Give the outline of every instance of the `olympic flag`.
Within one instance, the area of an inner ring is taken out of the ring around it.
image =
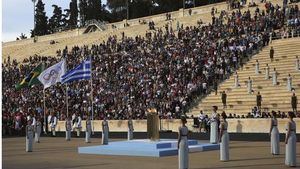
[[[44,89],[45,89],[59,82],[61,82],[61,78],[63,74],[64,75],[66,71],[66,62],[64,58],[63,60],[52,66],[48,68],[41,73],[38,78],[40,82],[44,85]]]

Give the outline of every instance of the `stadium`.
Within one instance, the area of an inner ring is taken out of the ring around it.
[[[184,169],[265,168],[276,169],[300,166],[300,115],[298,97],[300,88],[300,23],[299,0],[206,0],[108,0],[104,2],[97,0],[69,0],[66,10],[50,1],[33,0],[33,23],[29,37],[22,33],[16,40],[2,42],[2,168],[14,169],[25,168],[42,169],[63,168],[79,168],[86,169],[103,168],[108,169],[175,168]],[[45,4],[52,5],[54,15],[48,18],[45,11]]]

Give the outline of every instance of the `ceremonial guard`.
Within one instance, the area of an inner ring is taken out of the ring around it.
[[[271,47],[270,52],[270,58],[272,62],[274,58],[274,51],[273,47]]]
[[[128,140],[132,140],[133,138],[133,130],[134,132],[132,117],[129,117],[128,122]]]
[[[210,123],[211,121],[210,126],[210,143],[215,144],[218,142],[218,124],[217,111],[216,113],[217,109],[217,106],[213,106],[213,113],[211,114]]]
[[[252,81],[250,77],[248,79],[247,87],[249,95],[250,94],[252,93]]]
[[[294,116],[294,114],[293,112],[289,112],[288,115],[289,121],[287,122],[286,129],[287,133],[286,134],[285,142],[286,146],[285,161],[285,165],[292,167],[296,167],[297,162],[296,161],[296,144],[297,140],[296,135],[296,124],[294,120],[293,121]]]
[[[37,117],[36,120],[34,127],[35,135],[35,142],[38,143],[40,142],[40,136],[42,129],[42,124],[40,120],[40,117]]]
[[[221,100],[222,98],[223,109],[227,108],[227,103],[226,105],[227,99],[227,95],[224,90],[222,93]]]
[[[105,116],[104,119],[102,122],[102,143],[103,145],[107,145],[108,144],[109,130],[108,122]]]
[[[181,121],[182,125],[179,127],[178,142],[177,147],[178,145],[178,155],[179,165],[179,169],[188,169],[189,167],[189,157],[188,138],[188,129],[186,125],[187,121],[185,117],[183,117],[185,116],[181,117]]]
[[[288,91],[292,91],[292,78],[290,74],[289,74],[287,78],[287,87]]]
[[[280,153],[280,146],[279,131],[277,125],[278,127],[278,122],[276,116],[276,112],[273,111],[272,113],[272,117],[271,122],[270,130],[269,134],[271,138],[271,154],[274,155],[279,155]]]
[[[255,74],[259,74],[259,64],[258,60],[256,60],[255,67]]]
[[[85,141],[86,143],[90,143],[91,141],[92,126],[92,123],[89,115],[86,120],[86,130],[85,134],[86,138],[85,136]]]
[[[26,152],[32,152],[33,144],[34,130],[34,126],[32,126],[32,120],[30,120],[32,119],[28,120],[26,127]]]
[[[235,83],[234,87],[237,88],[239,85],[239,81],[238,77],[239,79],[237,72],[236,72],[234,76],[234,83]]]
[[[262,97],[259,91],[256,97],[257,107],[260,111],[261,109],[261,107]]]
[[[275,67],[272,75],[272,83],[274,86],[277,85],[277,72]]]
[[[299,70],[299,66],[300,62],[298,56],[296,56],[296,60],[295,67],[298,72]]]
[[[229,135],[227,131],[228,125],[227,121],[226,120],[227,117],[225,113],[222,113],[221,116],[221,120],[219,128],[220,130],[219,143],[220,141],[220,160],[223,161],[228,161],[229,159]]]
[[[294,92],[291,98],[291,103],[292,109],[295,114],[297,114],[297,103],[298,105],[297,97]]]
[[[65,130],[66,134],[66,141],[70,141],[71,139],[71,134],[72,126],[72,122],[70,117],[67,117],[65,124],[66,132]]]
[[[265,73],[265,79],[268,80],[269,78],[269,69],[270,69],[268,65],[269,64],[266,64]]]
[[[51,129],[52,135],[52,136],[56,136],[56,131],[57,119],[55,115],[53,114],[55,113],[51,113],[50,117],[49,115],[48,117],[49,125]]]
[[[81,121],[82,123],[82,119],[80,115],[78,113],[75,124],[75,128],[77,135],[78,138],[80,135],[81,130],[82,126]]]

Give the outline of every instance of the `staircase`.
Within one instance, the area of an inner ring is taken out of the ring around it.
[[[234,77],[233,75],[218,86],[218,93],[216,96],[214,91],[205,98],[201,100],[190,112],[194,115],[198,115],[200,110],[202,110],[207,113],[212,111],[212,106],[216,105],[219,109],[219,112],[225,111],[227,113],[233,113],[241,115],[250,112],[253,107],[256,106],[256,95],[259,90],[262,96],[262,109],[265,110],[285,111],[283,112],[291,111],[291,100],[292,92],[287,90],[287,77],[290,73],[292,77],[292,86],[295,90],[296,95],[300,96],[300,72],[295,69],[296,55],[300,55],[300,38],[292,38],[290,39],[284,39],[273,41],[270,45],[266,47],[258,54],[252,57],[250,61],[237,71],[239,78],[240,87],[236,88],[234,86]],[[265,80],[265,69],[267,63],[270,68],[270,77],[275,67],[278,74],[278,85],[273,86],[271,77],[269,80]],[[254,91],[252,94],[248,94],[247,87],[247,82],[249,76],[253,80],[252,86]],[[224,91],[227,93],[227,108],[223,109],[223,106],[221,98],[221,92]],[[275,53],[273,62],[272,63],[269,57],[269,53],[271,46],[273,46]],[[259,63],[260,70],[260,74],[255,74],[255,63],[257,59]],[[300,107],[300,101],[297,106]]]

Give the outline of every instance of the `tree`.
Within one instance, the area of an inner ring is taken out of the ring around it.
[[[70,15],[69,22],[68,22],[70,27],[77,27],[78,11],[77,0],[71,0],[70,4],[69,5],[69,13]]]
[[[21,39],[27,39],[27,36],[25,34],[21,33],[22,34],[18,37]]]
[[[53,16],[49,19],[49,24],[50,32],[52,33],[57,32],[55,31],[63,25],[62,21],[63,15],[62,16],[62,11],[61,7],[59,7],[56,5],[52,5],[53,9],[54,8],[53,12]]]
[[[101,19],[101,15],[102,7],[101,0],[88,0],[87,11],[87,15],[86,19],[89,20],[90,20],[94,19],[99,20]]]
[[[64,12],[66,13],[62,14],[61,28],[62,27],[66,28],[71,27],[75,27],[71,25],[70,21],[69,17],[70,19],[70,10],[69,9],[65,9]]]
[[[80,20],[81,26],[84,25],[85,21],[86,21],[87,15],[88,5],[87,0],[80,0],[79,8],[80,12],[79,10],[80,16]]]
[[[34,30],[34,34],[39,36],[44,35],[49,33],[48,22],[48,17],[46,16],[45,7],[44,9],[45,4],[41,1],[43,0],[38,0],[37,5],[36,3],[35,16],[35,25],[36,25]],[[31,31],[31,37],[33,37],[33,31]]]

